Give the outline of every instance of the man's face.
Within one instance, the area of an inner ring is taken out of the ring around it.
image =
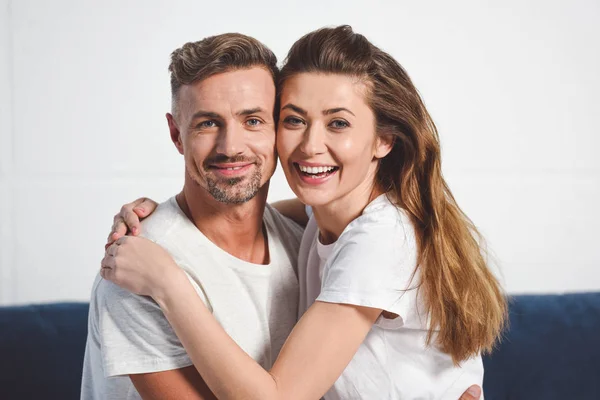
[[[216,200],[225,203],[238,204],[251,200],[272,176],[276,165],[275,142],[275,124],[273,118],[275,95],[275,87],[270,73],[265,68],[256,67],[218,74],[196,83],[181,87],[178,100],[178,111],[175,117],[167,115],[172,138],[179,150],[184,156],[187,174],[197,184],[208,191]]]

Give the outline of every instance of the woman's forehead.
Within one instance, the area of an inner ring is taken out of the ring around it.
[[[341,74],[307,73],[302,73],[293,76],[286,80],[281,89],[281,107],[290,102],[300,107],[309,109],[325,109],[341,107],[356,107],[367,106],[366,101],[367,87],[363,80],[359,80],[354,76]]]

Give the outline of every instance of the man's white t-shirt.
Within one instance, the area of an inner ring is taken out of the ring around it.
[[[173,197],[158,207],[155,212],[142,223],[142,234],[166,249],[181,268],[185,270],[198,293],[228,334],[254,359],[266,369],[270,369],[296,321],[298,305],[297,255],[303,229],[267,205],[264,214],[263,222],[267,233],[270,261],[268,265],[253,264],[239,259],[224,251],[204,236],[182,211]],[[94,283],[91,297],[81,393],[81,399],[141,399],[127,375],[183,368],[193,364],[158,305],[149,297],[135,295],[98,276]]]
[[[417,246],[412,224],[405,213],[389,201],[386,195],[381,195],[370,203],[359,217],[349,224],[334,244],[321,245],[316,220],[311,216],[302,240],[298,265],[299,269],[300,296],[299,317],[316,301],[350,304],[378,308],[399,316],[393,320],[380,316],[346,369],[325,396],[324,400],[369,399],[458,399],[472,384],[483,385],[483,365],[480,356],[462,362],[460,367],[455,367],[450,356],[433,345],[426,346],[429,323],[416,287],[419,281],[418,269],[415,275]]]

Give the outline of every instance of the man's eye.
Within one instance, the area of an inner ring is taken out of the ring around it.
[[[330,126],[335,129],[342,129],[348,127],[349,127],[349,125],[346,121],[340,120],[335,120],[330,123]]]
[[[262,121],[256,118],[251,118],[246,121],[247,125],[254,127],[255,127],[261,124],[262,122]]]
[[[216,122],[212,120],[205,120],[207,121],[202,121],[198,126],[198,127],[203,128],[212,128],[217,126]]]

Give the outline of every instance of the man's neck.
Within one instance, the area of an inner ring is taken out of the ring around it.
[[[269,264],[268,242],[263,227],[263,217],[269,183],[265,184],[251,200],[241,204],[227,204],[219,202],[212,197],[205,189],[187,179],[183,189],[176,197],[179,206],[187,216],[205,236],[223,250],[236,257],[245,261],[257,264]]]

